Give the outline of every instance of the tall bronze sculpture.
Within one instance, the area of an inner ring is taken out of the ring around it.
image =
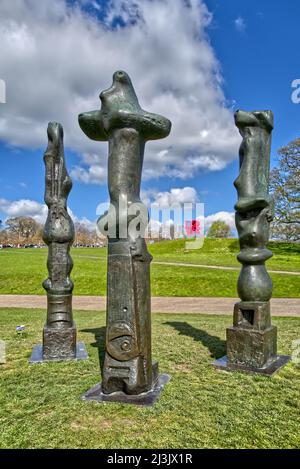
[[[48,126],[48,146],[44,155],[44,161],[46,170],[45,183],[45,202],[48,207],[48,214],[43,233],[43,239],[48,246],[48,278],[43,282],[43,286],[47,293],[47,319],[43,332],[43,345],[35,345],[30,362],[37,362],[51,360],[66,360],[87,358],[84,343],[76,343],[76,326],[73,320],[72,307],[72,299],[73,283],[70,277],[73,264],[70,254],[70,248],[74,239],[74,224],[67,210],[67,199],[72,187],[72,182],[67,172],[65,164],[63,140],[63,128],[59,123],[51,122]]]
[[[240,148],[240,173],[234,184],[238,193],[238,201],[235,206],[236,214],[236,225],[239,236],[240,247],[241,251],[236,258],[241,262],[242,267],[238,281],[238,291],[241,301],[234,306],[233,327],[227,328],[227,357],[223,357],[214,363],[217,368],[261,373],[271,375],[286,363],[290,357],[277,355],[277,328],[271,325],[270,304],[270,299],[272,295],[272,282],[264,263],[272,256],[272,252],[266,248],[269,238],[269,226],[273,216],[273,204],[269,194],[269,174],[270,162],[271,134],[273,127],[273,113],[269,111],[257,111],[251,112],[237,111],[235,115],[235,122],[243,138]]]
[[[109,141],[108,174],[108,184],[112,209],[108,218],[109,231],[108,236],[107,314],[106,347],[104,365],[102,371],[102,383],[87,392],[83,398],[101,401],[120,401],[141,404],[150,404],[154,402],[167,379],[166,375],[158,376],[158,363],[152,363],[151,352],[150,283],[150,263],[152,258],[147,249],[143,234],[148,221],[148,213],[140,198],[140,188],[145,142],[166,137],[170,133],[171,124],[169,120],[161,116],[149,113],[141,109],[129,76],[123,71],[114,72],[112,86],[100,94],[101,110],[79,114],[79,124],[84,133],[92,140]],[[143,214],[138,232],[130,229],[130,225],[134,220],[136,208]]]

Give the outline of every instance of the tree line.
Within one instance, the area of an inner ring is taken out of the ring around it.
[[[274,219],[271,225],[271,239],[279,240],[289,242],[300,242],[300,137],[278,150],[277,161],[277,166],[271,171],[270,178],[270,192],[274,199]],[[5,220],[5,227],[0,220],[0,244],[43,244],[42,236],[43,226],[31,217],[16,217]],[[88,230],[82,223],[75,223],[75,230],[76,234],[74,243],[78,245],[92,245],[98,243],[99,239],[95,230]],[[231,230],[228,224],[221,220],[216,220],[211,226],[207,234],[208,237],[223,238],[232,236]]]
[[[280,148],[277,155],[277,166],[273,168],[270,174],[270,192],[274,201],[274,219],[271,226],[270,238],[274,240],[300,243],[300,138],[297,138],[285,146]],[[231,236],[231,231],[229,225],[220,220],[216,220],[211,226],[206,236],[216,238],[225,238]]]

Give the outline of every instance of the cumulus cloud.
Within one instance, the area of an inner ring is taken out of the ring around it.
[[[94,164],[86,168],[79,166],[75,166],[75,167],[71,169],[70,174],[72,178],[86,184],[93,183],[104,183],[106,180],[106,173],[105,168],[101,167],[100,165]]]
[[[198,195],[196,189],[193,187],[187,186],[180,188],[171,188],[170,191],[158,191],[151,189],[142,193],[142,200],[149,208],[150,218],[149,227],[149,231],[152,237],[154,233],[156,233],[155,237],[170,238],[172,230],[174,238],[182,237],[185,232],[185,223],[193,218],[197,214],[202,212],[202,204],[196,205],[198,201]]]
[[[7,216],[7,218],[24,217],[30,217],[34,219],[38,223],[44,224],[46,220],[48,211],[48,207],[44,204],[42,204],[36,201],[28,199],[22,199],[13,201],[2,198],[0,198],[0,212]],[[74,214],[70,208],[67,209],[74,223],[79,223],[90,231],[94,230],[96,227],[96,222],[90,220],[85,217],[79,218]]]
[[[236,228],[235,227],[235,213],[233,212],[221,211],[214,214],[205,217],[205,231],[209,230],[213,222],[218,221],[224,221],[230,228],[232,232],[235,232]]]
[[[7,218],[11,218],[23,216],[32,218],[39,223],[44,223],[46,219],[47,215],[47,208],[45,204],[41,204],[37,201],[26,199],[22,199],[14,201],[10,201],[5,199],[0,199],[0,212],[6,214]]]
[[[202,0],[126,0],[111,0],[106,11],[100,2],[84,0],[70,3],[65,0],[11,0],[0,4],[1,76],[7,84],[7,103],[0,118],[0,139],[11,145],[26,148],[45,147],[47,121],[56,120],[64,124],[66,145],[81,156],[77,166],[72,171],[73,177],[85,183],[105,182],[106,177],[107,155],[107,144],[89,141],[81,131],[77,122],[78,113],[100,107],[98,93],[110,85],[113,72],[118,69],[125,69],[131,76],[142,106],[147,110],[165,115],[173,122],[172,134],[166,140],[147,143],[144,177],[149,179],[164,176],[183,178],[191,177],[201,170],[220,170],[236,157],[239,138],[223,93],[219,63],[207,38],[207,28],[211,20],[211,16]],[[101,19],[97,11],[102,8]]]

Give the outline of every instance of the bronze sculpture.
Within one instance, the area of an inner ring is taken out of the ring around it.
[[[87,358],[84,344],[76,342],[77,331],[72,312],[72,293],[74,285],[70,278],[73,262],[69,252],[74,239],[74,224],[67,210],[67,199],[72,187],[72,182],[67,172],[65,164],[63,141],[63,129],[60,123],[50,122],[47,130],[48,138],[48,146],[44,155],[44,160],[46,172],[45,181],[45,202],[48,207],[48,214],[43,233],[43,239],[48,246],[48,258],[47,262],[48,278],[43,282],[43,286],[47,293],[47,320],[43,330],[43,346],[38,345],[34,347],[30,362],[37,362],[51,360],[66,360]]]
[[[277,328],[271,325],[270,304],[270,299],[272,295],[272,282],[265,266],[265,261],[272,257],[272,252],[266,248],[269,238],[269,226],[273,216],[273,203],[269,195],[269,174],[270,162],[271,134],[273,127],[273,113],[269,111],[256,111],[252,112],[239,111],[235,112],[235,122],[243,138],[240,148],[240,173],[234,184],[238,193],[238,201],[235,206],[236,214],[236,226],[238,232],[241,252],[237,256],[238,260],[243,264],[238,281],[238,291],[241,301],[234,306],[233,327],[227,328],[227,355],[213,363],[217,368],[261,373],[271,375],[286,363],[290,357],[277,355]]]
[[[112,211],[116,216],[113,221],[109,214],[106,222],[109,226],[108,243],[107,311],[106,346],[104,365],[102,371],[102,384],[88,391],[83,398],[104,401],[114,400],[139,404],[152,404],[157,397],[162,386],[169,378],[165,375],[159,377],[157,363],[152,364],[151,353],[150,286],[150,263],[152,258],[148,251],[143,235],[148,221],[148,213],[140,198],[141,177],[145,142],[166,137],[170,133],[171,124],[169,120],[161,116],[149,113],[141,109],[129,76],[123,71],[114,72],[112,86],[100,94],[101,109],[79,115],[79,126],[90,139],[109,142],[108,175],[108,184]],[[130,225],[134,220],[136,208],[144,215],[140,219],[140,226],[138,230],[131,230]]]

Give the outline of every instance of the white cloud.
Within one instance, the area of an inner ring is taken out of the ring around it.
[[[246,28],[246,24],[244,18],[240,16],[238,16],[234,21],[235,27],[238,32],[245,32]]]
[[[181,188],[173,188],[168,192],[159,192],[152,189],[143,193],[143,201],[149,206],[154,203],[159,205],[160,209],[166,209],[177,204],[192,203],[197,203],[198,197],[195,188],[191,187],[185,187]],[[48,209],[46,205],[30,199],[23,199],[12,201],[0,197],[0,212],[9,218],[22,216],[31,217],[39,223],[44,224],[46,220]],[[235,221],[235,212],[221,211],[205,217],[205,231],[207,232],[214,221],[221,220],[226,222],[230,227],[233,233],[236,234]],[[164,219],[161,223],[158,219],[151,218],[149,229],[152,234],[161,232],[163,237],[169,237],[170,226],[174,224],[173,220],[169,218]],[[92,221],[84,217],[79,219],[68,207],[68,211],[74,223],[79,224],[91,231],[96,230],[96,220]],[[97,215],[103,214],[109,207],[109,202],[97,206]],[[203,223],[203,217],[198,217],[201,223]],[[179,232],[182,228],[179,223]]]
[[[170,207],[174,205],[188,203],[196,203],[197,199],[197,193],[194,187],[184,187],[182,188],[173,188],[169,191],[155,193],[155,192],[150,193],[152,196],[152,203],[158,204],[160,208],[166,208]]]
[[[205,217],[205,231],[208,231],[213,222],[218,221],[223,221],[230,226],[230,228],[234,233],[236,229],[235,226],[235,213],[233,212],[221,211],[214,214]]]
[[[66,146],[82,154],[81,161],[72,171],[73,177],[85,183],[105,182],[106,177],[107,155],[107,144],[89,141],[81,131],[77,122],[78,113],[100,107],[99,92],[110,85],[113,72],[118,69],[125,69],[131,76],[142,106],[149,111],[163,114],[171,120],[173,125],[171,135],[167,139],[148,143],[146,149],[144,178],[167,176],[185,178],[195,175],[199,170],[219,170],[236,157],[238,145],[240,139],[233,123],[232,113],[228,110],[223,92],[219,64],[206,35],[211,16],[202,0],[141,0],[137,3],[133,0],[112,0],[104,22],[99,21],[95,13],[101,2],[82,0],[68,7],[65,0],[12,0],[0,3],[1,78],[5,79],[7,86],[7,103],[0,118],[0,138],[11,145],[28,148],[46,147],[46,127],[49,120],[57,120],[64,125]],[[94,7],[93,15],[89,15],[81,9],[80,5]],[[124,27],[113,27],[117,18],[122,19]]]
[[[198,200],[196,188],[187,186],[182,188],[171,188],[170,191],[157,191],[154,189],[142,192],[142,200],[152,210],[148,211],[151,215],[150,228],[151,235],[156,232],[156,237],[160,233],[163,238],[169,238],[172,225],[175,231],[174,233],[175,237],[182,237],[184,232],[184,225],[186,218],[188,219],[192,216],[192,212],[190,208],[188,209],[187,205],[193,204],[194,209]],[[170,218],[171,214],[173,218]],[[159,220],[161,217],[161,223]]]
[[[106,172],[104,168],[99,165],[92,165],[86,169],[82,167],[78,166],[75,166],[70,172],[71,177],[81,182],[86,184],[93,183],[104,183],[106,180]]]

